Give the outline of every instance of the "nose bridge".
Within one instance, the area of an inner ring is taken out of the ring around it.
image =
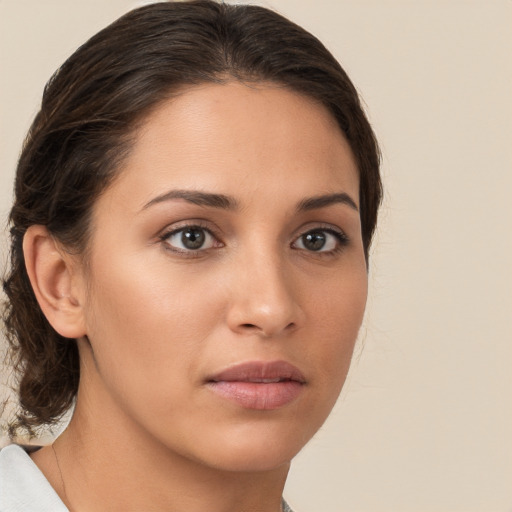
[[[296,289],[292,280],[291,269],[287,263],[286,256],[278,248],[267,244],[263,245],[258,244],[256,248],[241,251],[237,265],[238,270],[233,274],[233,284],[230,310],[228,314],[228,322],[231,328],[238,331],[247,331],[256,332],[265,336],[272,336],[299,326],[301,319],[301,312]]]

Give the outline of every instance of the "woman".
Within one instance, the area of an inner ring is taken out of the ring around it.
[[[353,86],[337,62],[314,37],[282,17],[263,8],[199,1],[155,4],[132,11],[88,41],[58,71],[48,85],[19,161],[11,219],[11,270],[4,283],[9,302],[4,321],[20,378],[20,412],[12,433],[54,423],[74,404],[73,416],[66,430],[54,443],[29,454],[15,444],[0,452],[0,510],[159,510],[275,512],[288,509],[281,496],[291,460],[325,421],[343,385],[366,303],[368,254],[381,196],[378,148]]]

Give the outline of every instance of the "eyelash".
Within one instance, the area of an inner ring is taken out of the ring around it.
[[[292,246],[309,234],[316,233],[326,233],[333,236],[336,240],[336,245],[333,249],[326,251],[317,251],[298,248],[295,250],[302,250],[318,257],[327,257],[335,255],[341,252],[349,243],[349,239],[345,233],[341,230],[336,229],[331,226],[319,226],[307,230],[297,237],[293,242]]]
[[[206,233],[215,240],[218,245],[212,248],[220,248],[225,245],[218,241],[219,237],[209,228],[199,222],[195,222],[191,224],[186,224],[179,227],[163,233],[159,238],[164,245],[165,249],[174,253],[177,253],[182,256],[191,258],[200,257],[202,252],[203,253],[211,248],[205,249],[200,248],[196,250],[190,249],[179,249],[170,245],[169,240],[171,237],[187,230],[197,230]]]
[[[211,229],[199,223],[187,224],[163,233],[158,239],[163,243],[166,250],[179,254],[184,257],[195,258],[200,257],[202,253],[213,248],[222,248],[224,245]],[[291,245],[295,250],[302,251],[320,257],[328,257],[336,254],[342,251],[349,243],[349,239],[343,231],[335,229],[331,226],[319,226],[305,231],[295,238]],[[204,249],[200,248],[196,250],[192,249],[182,249],[171,246],[168,239],[187,230],[196,230],[201,231],[213,238],[217,246]],[[334,249],[327,251],[318,250],[318,251],[294,247],[304,236],[315,233],[326,233],[335,237],[336,241],[336,246]]]

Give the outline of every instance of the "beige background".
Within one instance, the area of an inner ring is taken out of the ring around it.
[[[362,337],[365,344],[355,361],[346,388],[330,420],[297,459],[287,486],[287,496],[298,512],[475,512],[512,511],[512,209],[510,205],[512,186],[512,61],[511,0],[272,0],[267,3],[312,31],[333,51],[361,91],[383,149],[386,199],[371,268],[371,298]],[[1,119],[0,146],[0,214],[3,222],[9,207],[14,166],[24,133],[36,111],[43,85],[52,72],[81,42],[128,9],[143,3],[130,0],[0,0],[0,97]]]

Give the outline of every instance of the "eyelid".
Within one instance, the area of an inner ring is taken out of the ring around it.
[[[199,228],[209,232],[213,236],[218,239],[220,237],[219,230],[212,226],[210,222],[200,218],[193,218],[174,222],[161,229],[158,235],[158,239],[159,238],[167,237],[172,234],[187,228]]]
[[[337,225],[325,222],[308,222],[307,224],[303,225],[299,228],[296,231],[295,239],[309,232],[314,231],[325,231],[333,233],[338,235],[341,237],[348,239],[348,236],[345,231]]]
[[[189,219],[189,220],[178,222],[166,227],[158,236],[158,240],[163,243],[166,250],[188,257],[197,257],[206,252],[210,249],[223,247],[224,243],[220,239],[219,235],[210,227],[208,223],[200,219]],[[208,233],[213,238],[216,243],[216,246],[204,249],[200,248],[196,250],[192,249],[181,249],[170,245],[167,241],[170,237],[184,230],[194,228],[201,229]]]
[[[310,254],[316,254],[319,256],[328,256],[338,252],[344,248],[350,241],[344,230],[337,226],[329,223],[311,223],[311,222],[296,231],[291,243],[291,247]],[[200,248],[196,250],[192,249],[182,249],[174,247],[167,243],[165,249],[175,253],[189,257],[197,257],[213,248],[220,248],[225,246],[218,232],[219,230],[212,227],[210,222],[203,219],[189,219],[174,223],[164,228],[158,236],[159,241],[165,243],[168,238],[175,234],[188,228],[198,228],[207,232],[215,240],[216,246],[204,249]],[[298,240],[305,235],[316,231],[325,232],[330,234],[337,238],[337,245],[335,249],[324,251],[315,251],[294,247]]]
[[[351,241],[343,229],[331,224],[321,223],[314,225],[309,224],[306,226],[301,228],[300,233],[293,238],[292,246],[306,234],[317,231],[329,233],[337,238],[337,246],[335,249],[328,251],[308,251],[307,249],[297,248],[299,250],[312,254],[328,256],[329,255],[340,251]]]

